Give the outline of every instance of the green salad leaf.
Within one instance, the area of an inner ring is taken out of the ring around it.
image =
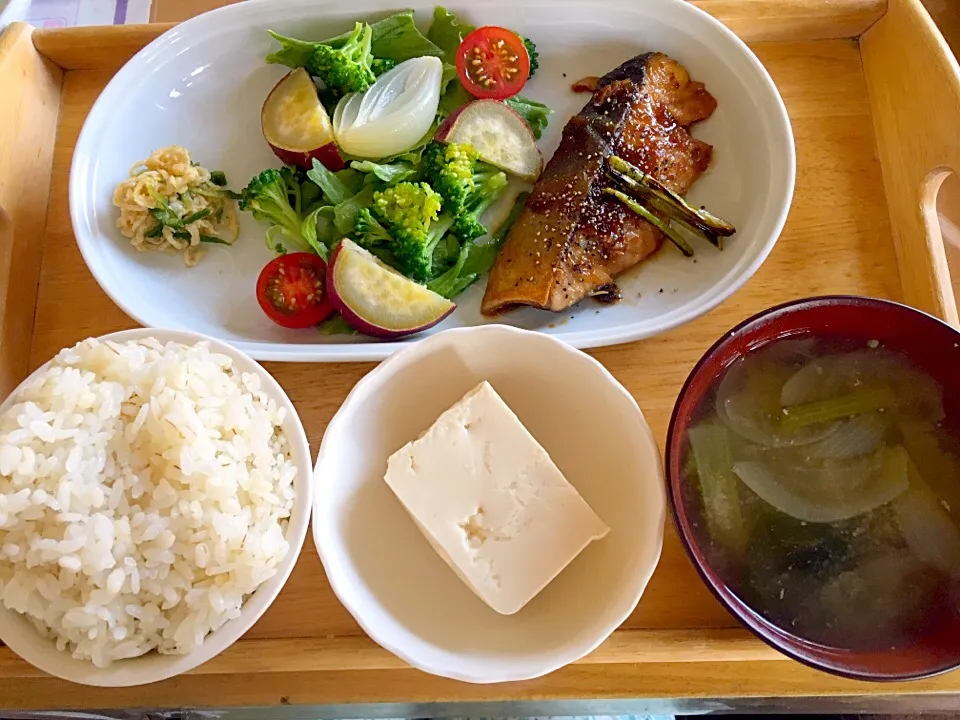
[[[357,334],[358,331],[353,328],[338,314],[334,315],[322,322],[317,327],[322,335],[328,335],[343,334],[352,335]]]
[[[443,57],[443,50],[421,33],[415,23],[414,10],[403,10],[370,25],[373,33],[371,49],[375,57],[392,60],[398,63],[415,57],[430,56]]]
[[[548,124],[549,115],[553,112],[551,108],[545,104],[525,97],[520,95],[516,95],[503,101],[522,117],[530,126],[536,139],[540,139]]]
[[[288,244],[292,243],[295,249],[312,249],[323,257],[325,249],[316,245],[317,239],[313,225],[304,222],[304,193],[316,197],[317,193],[309,189],[310,183],[305,181],[297,170],[286,166],[279,169],[269,168],[256,175],[242,191],[239,208],[252,214],[255,219],[269,225],[265,238],[268,247],[278,253],[285,252]],[[308,235],[303,235],[305,227]]]
[[[309,61],[315,48],[323,43],[315,43],[281,35],[271,30],[266,31],[280,44],[280,49],[272,52],[266,56],[266,62],[272,64],[281,64],[292,68],[305,67]]]
[[[452,63],[456,55],[457,50],[464,37],[475,29],[475,26],[461,22],[457,16],[441,6],[437,6],[434,10],[433,21],[427,33],[427,38],[443,51],[443,56],[448,62]]]
[[[444,119],[460,108],[472,101],[473,97],[469,94],[457,77],[454,68],[454,74],[443,88],[438,108],[437,114],[440,119]]]
[[[336,205],[353,196],[357,191],[351,190],[339,175],[331,171],[314,158],[312,162],[313,168],[306,173],[308,178],[314,182],[322,191],[324,200],[329,204]]]
[[[463,272],[468,258],[477,246],[473,241],[462,244],[455,264],[446,271],[427,283],[427,288],[448,299],[454,298],[465,290],[478,279],[479,275]]]
[[[409,179],[418,171],[415,163],[407,160],[395,160],[391,162],[379,163],[368,160],[351,162],[351,168],[360,172],[371,174],[383,183],[389,185]]]
[[[346,169],[336,172],[331,171],[314,158],[313,168],[305,173],[312,183],[306,183],[304,187],[314,184],[322,190],[323,204],[312,211],[303,222],[311,228],[304,231],[309,242],[311,233],[322,243],[327,246],[342,237],[351,234],[358,214],[361,209],[369,207],[373,200],[374,188],[365,181],[366,175],[354,169]]]
[[[420,32],[415,23],[414,10],[403,10],[370,24],[372,33],[371,50],[375,57],[401,62],[414,57],[429,56],[443,57],[443,51]],[[333,47],[339,47],[347,43],[351,33],[348,31],[322,42]]]
[[[525,206],[529,193],[523,192],[518,195],[509,214],[494,233],[490,240],[484,243],[469,241],[463,242],[455,264],[443,273],[426,284],[429,289],[449,299],[456,297],[463,292],[478,279],[491,270],[510,229]]]
[[[450,63],[443,62],[442,66],[442,70],[440,88],[441,96],[445,93],[451,82],[456,81],[459,85],[456,66]]]
[[[361,210],[370,206],[373,202],[374,188],[366,184],[359,192],[337,204],[334,208],[334,225],[340,236],[346,236],[352,234],[358,214]]]
[[[324,260],[328,260],[330,245],[335,239],[332,229],[332,219],[334,207],[322,205],[312,210],[304,219],[301,226],[301,234],[311,248]],[[304,187],[310,184],[305,183]]]
[[[312,211],[317,204],[324,204],[322,198],[322,192],[319,186],[308,178],[305,171],[298,170],[297,175],[300,185],[300,200],[301,208],[306,212]]]
[[[458,78],[455,63],[456,52],[464,37],[476,27],[462,22],[457,16],[441,6],[437,6],[434,11],[434,18],[426,36],[443,51],[445,60],[441,80],[441,97],[438,115],[442,120],[473,99],[460,82]]]

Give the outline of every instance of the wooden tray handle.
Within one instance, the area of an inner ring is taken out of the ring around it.
[[[936,209],[937,194],[950,173],[960,173],[960,65],[920,0],[889,0],[887,13],[861,37],[860,44],[897,255],[905,302],[960,327],[960,320]]]

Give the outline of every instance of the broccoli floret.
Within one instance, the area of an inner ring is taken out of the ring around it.
[[[372,70],[377,77],[392,69],[397,65],[396,61],[391,59],[374,57],[370,64]]]
[[[374,217],[369,208],[363,208],[358,212],[354,225],[354,238],[355,242],[370,251],[386,264],[402,271],[400,264],[394,252],[395,242],[394,238],[386,228]]]
[[[470,145],[453,143],[446,145],[434,142],[424,151],[422,163],[426,177],[443,200],[444,209],[451,214],[456,214],[462,209],[467,197],[476,185],[473,177],[478,158],[476,151]]]
[[[369,208],[363,208],[358,213],[354,224],[355,242],[363,247],[370,249],[375,247],[392,243],[394,238],[385,227],[374,217]]]
[[[401,230],[407,233],[422,234],[427,232],[431,223],[437,219],[442,205],[440,196],[426,183],[403,182],[374,194],[373,206],[378,217],[387,222],[394,231]]]
[[[529,71],[528,79],[533,77],[539,68],[539,55],[534,42],[528,38],[522,37],[523,43],[528,55],[530,68]]]
[[[507,182],[505,173],[479,160],[477,152],[470,145],[453,143],[446,145],[434,142],[425,150],[422,163],[426,177],[442,199],[444,210],[454,218],[453,233],[462,240],[470,240],[486,234],[487,230],[478,219],[496,198]]]
[[[280,169],[266,169],[252,179],[242,192],[239,202],[240,210],[252,212],[254,219],[272,224],[267,237],[269,246],[275,250],[277,243],[275,228],[285,237],[305,246],[309,245],[302,233],[301,202],[300,186],[295,171],[287,166]]]
[[[433,141],[428,144],[422,149],[420,163],[426,175],[430,177],[438,173],[445,163],[445,159],[446,145]]]
[[[438,243],[451,227],[453,220],[449,215],[440,213],[442,205],[441,197],[426,183],[403,182],[379,192],[375,193],[372,208],[376,217],[384,223],[389,233],[395,239],[391,247],[403,273],[421,283],[429,280],[433,273],[434,251]]]
[[[377,78],[371,66],[374,59],[371,53],[371,27],[367,24],[358,22],[347,40],[342,46],[335,48],[325,45],[317,45],[311,53],[307,66],[308,72],[322,80],[327,90],[342,95],[352,92],[360,92],[366,90]]]
[[[463,209],[455,216],[452,231],[459,238],[464,241],[469,241],[487,234],[488,230],[479,220],[482,215],[498,197],[507,184],[507,178],[505,173],[501,171],[493,174],[475,189],[468,197]]]
[[[477,152],[469,145],[452,143],[447,145],[433,143],[425,149],[421,165],[426,178],[443,200],[444,209],[453,216],[464,212],[475,190],[484,185],[492,178],[503,173],[496,168],[479,160]]]

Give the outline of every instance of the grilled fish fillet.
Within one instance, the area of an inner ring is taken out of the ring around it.
[[[490,274],[481,308],[483,314],[492,315],[522,304],[559,312],[588,296],[610,296],[619,293],[612,278],[653,254],[663,242],[662,233],[611,197],[604,195],[606,157],[615,152],[680,194],[685,194],[710,163],[713,147],[690,136],[689,126],[712,115],[717,103],[701,83],[691,81],[684,67],[662,53],[649,53],[632,58],[603,77],[583,110],[566,124],[559,147],[547,165],[510,232]]]

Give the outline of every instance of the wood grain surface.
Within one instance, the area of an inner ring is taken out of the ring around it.
[[[924,6],[940,30],[947,42],[952,48],[955,55],[960,54],[960,4],[955,0],[922,0]]]
[[[747,41],[776,40],[800,40],[856,37],[883,15],[887,0],[708,0],[691,0],[694,4],[720,19]],[[204,12],[231,4],[240,0],[154,0],[151,15],[151,22],[167,23],[180,22]],[[932,2],[951,3],[955,0],[928,0]]]
[[[57,131],[62,70],[33,51],[30,26],[15,23],[0,38],[0,88],[4,89],[0,119],[0,396],[6,396],[24,377],[28,364],[33,317],[42,251],[41,241],[46,215],[53,147],[50,141]],[[29,112],[9,111],[18,108],[29,108]]]
[[[110,28],[110,43],[104,43],[104,28],[96,26],[83,26],[65,29],[36,29],[33,34],[33,42],[39,53],[66,71],[94,69],[115,71],[147,44],[172,28],[173,24],[156,23],[147,25],[123,25]]]
[[[211,706],[588,698],[769,696],[960,691],[960,673],[908,684],[871,685],[831,677],[783,659],[744,631],[712,598],[687,560],[674,530],[668,526],[661,563],[636,611],[613,637],[589,658],[539,680],[495,686],[474,686],[432,677],[407,668],[365,637],[331,592],[309,537],[287,586],[258,624],[234,647],[189,675],[141,688],[106,690],[73,686],[42,675],[0,647],[0,708]],[[860,49],[856,40],[830,39],[752,43],[752,47],[771,73],[786,102],[796,137],[798,168],[795,200],[784,233],[766,263],[736,296],[699,320],[648,341],[591,351],[638,399],[661,445],[678,389],[699,357],[719,335],[749,315],[786,300],[820,294],[851,293],[898,299],[902,294]],[[70,228],[67,187],[72,149],[89,108],[110,76],[117,60],[151,37],[146,29],[123,36],[118,50],[90,35],[86,45],[108,69],[97,68],[73,55],[62,33],[37,33],[37,46],[76,70],[64,75],[59,128],[53,152],[52,178],[29,365],[35,368],[60,349],[82,338],[134,326],[98,287],[82,261]],[[315,452],[327,423],[355,382],[373,367],[368,364],[272,364],[266,364],[297,405]],[[805,7],[811,18],[827,6],[842,7],[838,22],[855,15],[865,29],[886,4],[873,2],[749,2],[705,0],[699,4],[715,12]]]
[[[232,674],[390,670],[409,669],[404,662],[365,636],[350,636],[324,638],[296,638],[295,652],[291,652],[292,642],[287,638],[253,640],[247,637],[224,653],[190,672],[199,675],[228,675]],[[587,665],[601,665],[763,661],[790,661],[771,648],[756,642],[751,634],[739,628],[701,629],[671,630],[622,630],[612,635],[598,650],[577,663]],[[21,660],[11,651],[0,647],[0,678],[44,678],[45,674]]]
[[[941,317],[956,325],[960,324],[936,207],[937,193],[949,175],[960,170],[960,144],[956,123],[960,115],[960,84],[942,79],[960,76],[960,66],[950,48],[918,0],[890,0],[887,14],[863,35],[860,42],[866,81],[874,112],[873,117],[905,299],[911,305]]]

